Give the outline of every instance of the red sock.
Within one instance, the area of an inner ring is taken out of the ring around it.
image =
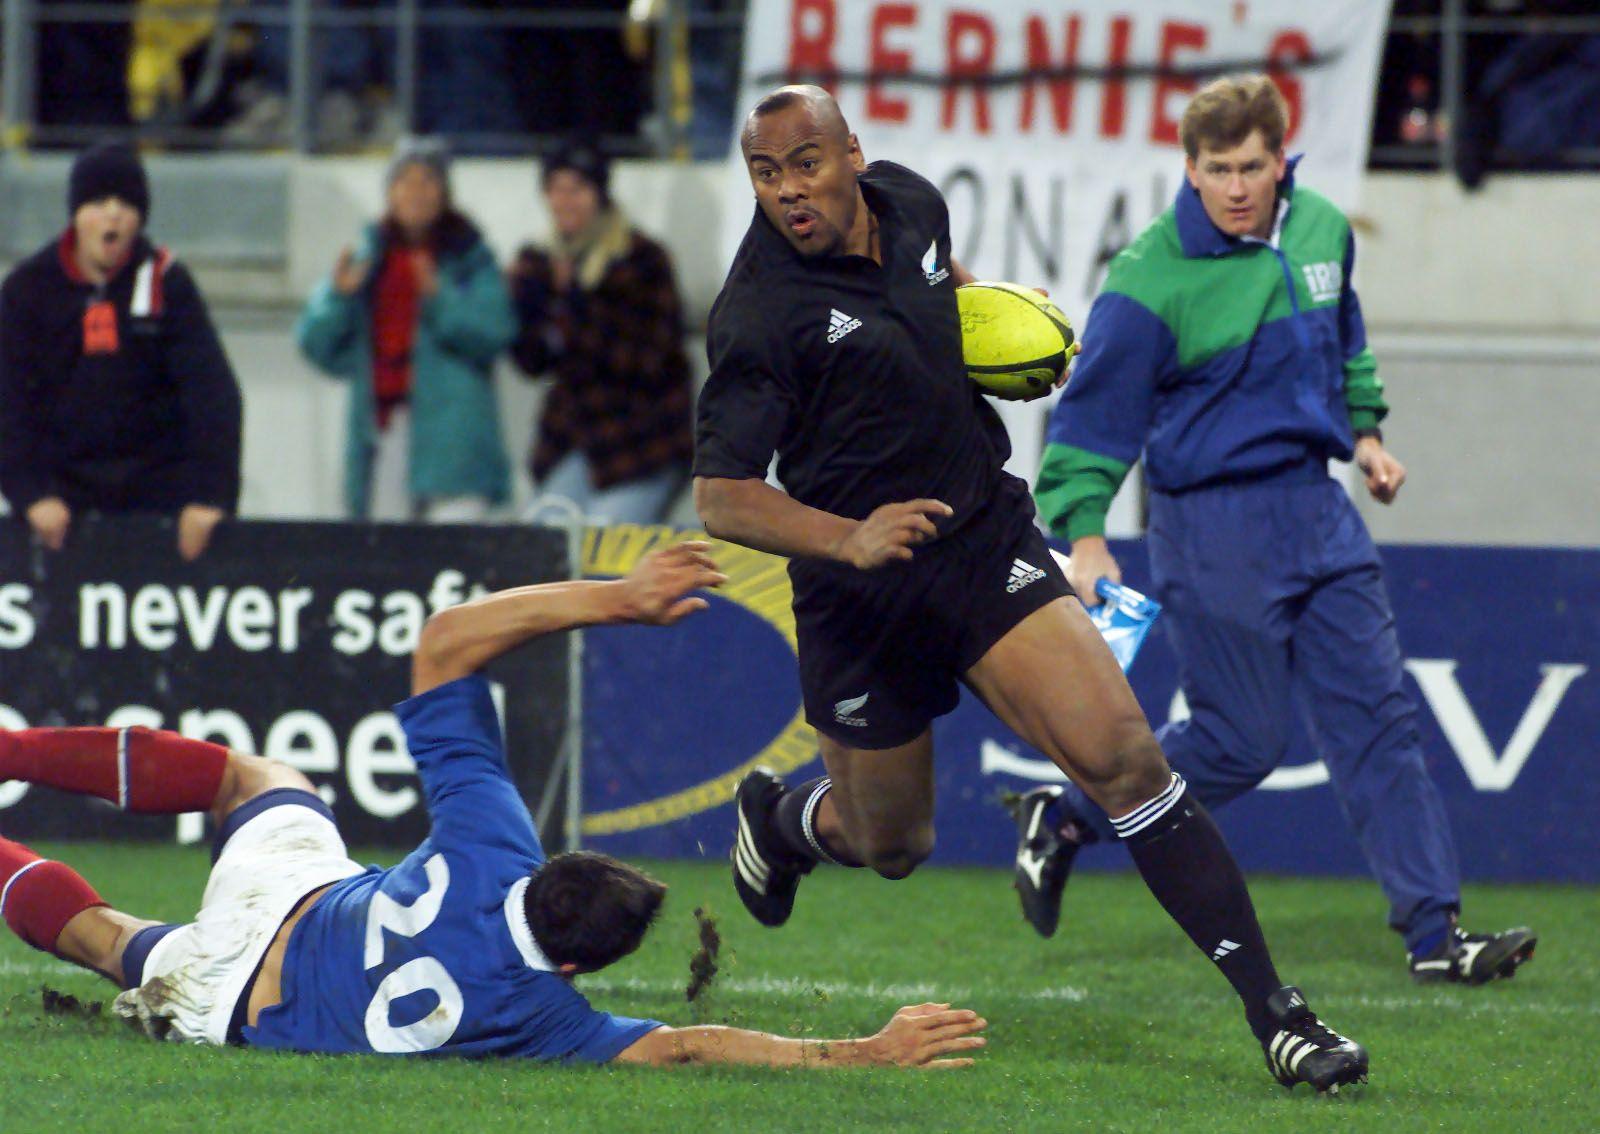
[[[53,953],[60,934],[70,920],[85,909],[107,905],[88,882],[64,863],[40,858],[24,845],[0,837],[0,915],[16,935],[34,948]]]
[[[141,727],[124,728],[78,727],[74,728],[36,728],[0,733],[0,781],[20,780],[75,793],[93,795],[134,813],[172,814],[208,810],[214,803],[227,761],[227,748],[213,743],[189,739],[169,731],[156,731]]]

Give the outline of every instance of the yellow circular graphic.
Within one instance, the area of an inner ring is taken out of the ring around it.
[[[739,781],[753,768],[764,765],[783,775],[815,759],[818,745],[801,707],[779,733],[755,755],[724,773],[680,791],[624,808],[583,815],[580,828],[582,835],[607,835],[643,829],[702,812],[732,800]],[[719,596],[737,604],[772,626],[795,651],[796,641],[791,588],[784,558],[713,539],[712,555],[729,580],[717,591]],[[626,575],[648,553],[684,539],[708,539],[705,533],[660,526],[621,525],[585,530],[582,574],[614,576]]]

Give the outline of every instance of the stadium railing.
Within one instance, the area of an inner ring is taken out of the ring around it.
[[[428,32],[437,29],[615,33],[629,57],[648,70],[647,114],[635,133],[611,133],[596,139],[608,151],[622,155],[688,158],[695,91],[690,68],[720,53],[732,84],[743,25],[742,5],[713,6],[693,0],[633,0],[624,12],[557,6],[480,8],[470,4],[431,5],[409,0],[345,7],[317,1],[139,0],[135,3],[82,0],[45,5],[36,0],[0,0],[0,149],[76,146],[121,133],[163,146],[206,149],[232,146],[313,152],[321,148],[316,127],[319,36],[336,29],[363,29],[381,34],[389,53],[384,69],[392,82],[392,124],[400,134],[413,131],[418,123],[418,95],[422,82],[419,47]],[[39,105],[42,33],[51,26],[112,29],[126,24],[131,52],[147,52],[148,58],[129,65],[128,124],[114,122],[50,123]],[[238,54],[238,39],[252,27],[281,29],[287,35],[286,116],[279,130],[243,146],[219,124],[195,124],[202,102],[216,95],[229,54]],[[539,149],[557,135],[555,133],[451,132],[452,139],[463,152],[520,154]],[[168,74],[164,92],[151,91],[152,70]]]

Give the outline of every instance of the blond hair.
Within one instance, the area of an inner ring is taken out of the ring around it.
[[[1244,143],[1254,131],[1260,130],[1267,149],[1274,154],[1280,151],[1288,128],[1288,108],[1284,97],[1270,77],[1263,74],[1221,76],[1209,83],[1198,92],[1185,110],[1180,123],[1180,138],[1187,157],[1196,160],[1201,150],[1230,150]]]

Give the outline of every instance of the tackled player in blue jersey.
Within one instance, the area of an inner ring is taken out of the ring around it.
[[[934,1003],[904,1008],[875,1036],[841,1041],[802,1040],[725,1027],[677,1027],[598,1012],[572,985],[573,976],[603,968],[636,949],[664,901],[666,886],[608,856],[579,852],[546,858],[530,815],[511,780],[483,665],[535,637],[586,625],[627,622],[668,625],[708,605],[694,590],[723,582],[703,542],[687,542],[653,553],[623,580],[566,582],[510,589],[434,614],[423,631],[413,660],[412,697],[396,708],[425,795],[431,834],[396,867],[364,867],[350,860],[330,812],[301,773],[285,764],[168,733],[139,729],[33,729],[0,734],[0,780],[15,779],[103,797],[132,811],[159,814],[208,809],[217,825],[215,862],[197,918],[185,925],[160,925],[113,909],[72,869],[0,837],[0,916],[26,943],[101,973],[123,986],[116,1010],[171,1040],[330,1053],[446,1054],[592,1062],[944,1066],[969,1063],[985,1022],[972,1012]]]

